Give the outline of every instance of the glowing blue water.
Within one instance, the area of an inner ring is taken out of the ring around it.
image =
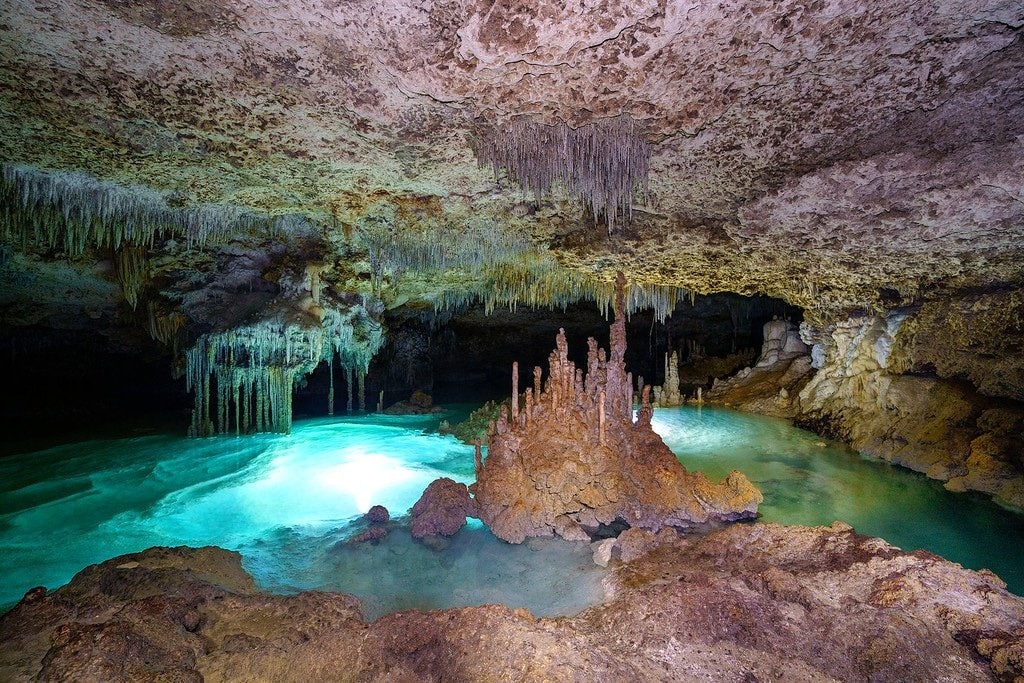
[[[461,533],[440,553],[412,541],[407,533],[394,532],[378,545],[339,545],[355,519],[373,504],[385,504],[395,515],[405,513],[430,481],[444,475],[467,483],[473,475],[472,448],[432,432],[439,418],[374,416],[299,421],[291,434],[189,440],[175,435],[91,441],[0,459],[0,607],[15,602],[30,586],[60,586],[86,565],[154,545],[218,545],[242,551],[245,566],[265,589],[284,592],[312,588],[347,591],[362,597],[368,617],[408,607],[430,608],[500,602],[546,615],[572,612],[603,598],[602,571],[593,564],[586,543],[536,542],[512,547],[477,526]],[[658,410],[654,425],[687,466],[720,478],[733,468],[744,470],[765,492],[764,519],[786,523],[827,524],[838,518],[908,549],[923,547],[975,568],[988,567],[1024,593],[1024,517],[1001,509],[981,497],[951,494],[922,476],[870,460],[779,421],[726,411],[685,409]]]
[[[763,520],[787,524],[824,525],[839,519],[853,525],[858,532],[882,538],[906,550],[925,549],[974,569],[987,568],[998,574],[1013,592],[1024,595],[1024,516],[997,506],[981,494],[956,494],[946,491],[940,483],[913,472],[862,455],[838,443],[829,442],[812,433],[796,429],[785,421],[720,409],[685,407],[656,410],[652,425],[687,468],[705,472],[712,479],[724,478],[732,469],[740,469],[762,490],[765,500],[760,509]]]
[[[529,608],[540,616],[572,612],[603,598],[602,571],[594,565],[588,545],[538,542],[520,546],[505,545],[479,526],[459,536],[440,553],[413,542],[407,532],[395,532],[378,545],[336,545],[352,531],[350,523],[375,504],[385,505],[394,515],[405,514],[432,480],[444,476],[468,483],[473,479],[473,448],[432,432],[440,418],[375,416],[297,421],[292,434],[200,439],[166,436],[84,442],[0,459],[0,606],[10,606],[32,585],[60,586],[86,565],[155,545],[217,545],[243,552],[244,565],[262,587],[279,593],[312,588],[347,591],[362,598],[368,617],[407,607],[431,608],[497,602]]]

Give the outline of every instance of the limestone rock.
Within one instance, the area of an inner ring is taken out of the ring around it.
[[[549,378],[542,388],[540,367],[534,370],[534,387],[526,389],[523,412],[519,412],[517,399],[497,422],[482,469],[478,474],[475,492],[481,518],[499,538],[518,544],[529,537],[557,534],[570,539],[584,538],[585,531],[620,519],[631,526],[657,531],[666,526],[688,527],[713,522],[754,517],[762,495],[741,473],[733,472],[724,483],[713,484],[702,474],[688,472],[650,426],[651,410],[646,391],[636,424],[632,414],[632,377],[624,371],[625,323],[623,314],[623,279],[620,273],[615,321],[612,325],[610,355],[598,349],[596,341],[590,338],[586,376],[568,360],[568,345],[563,331],[556,339],[556,349],[549,358]]]
[[[398,402],[388,407],[384,412],[390,415],[414,415],[435,413],[444,411],[441,407],[433,405],[433,400],[431,396],[422,391],[417,390],[406,400]]]
[[[810,379],[813,374],[811,350],[802,339],[799,329],[794,323],[776,318],[764,325],[764,339],[759,357],[753,366],[740,371],[732,377],[715,383],[705,398],[710,402],[777,417],[793,417],[798,411],[795,397]]]
[[[278,597],[253,591],[235,553],[213,549],[156,549],[112,559],[78,574],[68,586],[25,600],[0,618],[0,680],[200,681],[251,680],[299,681],[349,679],[428,681],[450,680],[455,672],[469,680],[631,680],[676,681],[682,677],[713,681],[758,680],[1011,680],[1024,674],[1024,599],[1007,593],[1001,581],[989,572],[972,572],[927,553],[903,553],[880,540],[862,537],[843,524],[817,528],[741,524],[690,539],[627,529],[615,546],[631,536],[654,544],[645,555],[614,567],[606,581],[612,598],[569,618],[534,619],[527,611],[492,605],[425,612],[405,610],[366,624],[353,597],[316,591]]]
[[[1024,507],[1024,464],[1020,455],[1024,411],[1017,407],[985,408],[991,402],[964,384],[928,375],[909,375],[901,373],[914,364],[913,355],[921,323],[906,311],[894,311],[885,316],[860,316],[834,324],[816,334],[816,347],[822,349],[822,366],[798,396],[800,422],[847,441],[858,450],[947,482],[947,488],[955,491],[976,490],[989,493],[1003,503],[1014,507]]]
[[[352,537],[350,543],[356,543],[375,542],[380,540],[387,536],[388,532],[387,527],[381,524],[373,524],[364,531]]]
[[[598,566],[607,567],[612,558],[612,554],[617,544],[617,538],[608,538],[593,543],[591,547],[593,548],[593,560]]]
[[[411,532],[414,538],[423,538],[433,536],[451,536],[458,532],[466,523],[466,518],[478,516],[475,502],[470,496],[466,485],[456,482],[449,478],[439,478],[430,484],[411,510]]]

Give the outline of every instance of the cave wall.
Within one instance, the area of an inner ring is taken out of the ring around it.
[[[945,298],[873,312],[862,311],[825,324],[803,323],[798,333],[810,347],[810,353],[767,361],[763,357],[756,365],[719,384],[708,396],[712,401],[757,412],[792,418],[800,425],[845,442],[862,452],[923,473],[955,491],[976,490],[993,496],[998,503],[1024,509],[1024,404],[1020,399],[1024,308],[1017,290],[987,292],[971,291],[958,298]]]

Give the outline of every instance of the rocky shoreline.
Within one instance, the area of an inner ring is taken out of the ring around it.
[[[528,611],[496,605],[389,614],[369,624],[361,616],[358,600],[348,595],[314,592],[283,596],[258,592],[236,553],[216,548],[154,548],[85,568],[66,586],[50,592],[36,588],[0,620],[0,679],[7,681],[333,681],[622,680],[803,681],[1018,680],[1024,673],[1024,599],[1007,592],[996,575],[968,570],[926,552],[907,553],[837,522],[830,527],[786,527],[773,524],[736,524],[703,536],[643,533],[622,535],[611,553],[607,602],[569,617],[535,619]]]

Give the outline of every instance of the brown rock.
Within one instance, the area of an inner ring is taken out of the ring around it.
[[[390,514],[386,507],[379,505],[373,505],[364,516],[365,519],[374,524],[386,524],[390,519]]]
[[[430,536],[450,536],[455,534],[465,525],[467,517],[476,517],[476,502],[470,497],[467,486],[448,478],[440,478],[430,484],[411,510],[411,532],[414,538],[422,538]]]
[[[681,680],[945,680],[968,681],[1011,680],[1024,675],[1024,599],[1011,594],[989,573],[969,571],[927,553],[908,554],[854,532],[846,525],[817,528],[754,524],[733,526],[702,536],[674,539],[666,533],[649,553],[612,569],[606,581],[612,597],[603,604],[568,617],[535,620],[527,611],[492,605],[425,612],[411,611],[389,614],[369,625],[359,617],[358,602],[349,596],[318,592],[276,596],[215,586],[209,562],[231,561],[231,554],[178,550],[175,562],[165,563],[159,549],[105,562],[74,578],[72,584],[0,617],[0,680],[184,681],[273,680],[282,682],[339,679],[409,681],[475,680]],[[139,572],[134,589],[148,598],[104,591],[127,571]],[[191,609],[203,616],[192,633],[182,628],[180,617]],[[622,536],[651,541],[647,532],[631,530]],[[118,568],[127,562],[139,563],[132,571]]]
[[[586,538],[586,529],[621,520],[634,527],[656,531],[666,526],[688,527],[713,521],[732,520],[755,516],[762,494],[741,474],[735,471],[723,484],[711,484],[703,474],[687,472],[650,425],[651,405],[642,405],[635,425],[632,410],[633,380],[624,367],[625,332],[623,292],[624,279],[619,275],[616,313],[608,358],[590,338],[586,377],[567,359],[568,347],[563,331],[556,338],[556,349],[550,356],[548,381],[540,387],[540,369],[535,370],[535,386],[527,391],[524,411],[513,421],[506,409],[495,425],[486,458],[477,479],[475,495],[482,519],[498,537],[517,544],[528,537],[556,534],[570,540]]]

